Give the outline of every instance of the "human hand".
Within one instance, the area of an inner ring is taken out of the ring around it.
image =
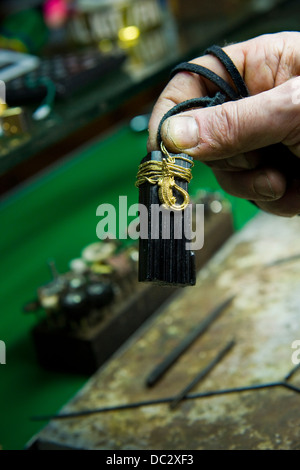
[[[161,137],[168,150],[175,153],[183,152],[203,162],[212,168],[217,180],[223,189],[232,195],[254,201],[262,210],[282,216],[293,216],[300,213],[300,32],[283,32],[258,37],[245,42],[228,46],[223,48],[235,64],[249,89],[250,97],[209,108],[190,110],[167,119],[161,128]],[[203,96],[213,96],[218,90],[211,82],[190,72],[179,72],[172,79],[161,94],[153,110],[149,124],[148,151],[157,149],[157,129],[164,114],[175,105],[186,100]],[[191,61],[211,70],[233,85],[230,78],[222,64],[213,55],[207,55]]]

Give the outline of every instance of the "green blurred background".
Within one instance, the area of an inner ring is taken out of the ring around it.
[[[97,218],[96,211],[99,204],[110,203],[117,208],[119,195],[127,195],[129,205],[137,202],[138,192],[134,185],[138,164],[145,154],[147,133],[134,133],[128,125],[122,125],[110,135],[73,155],[35,179],[3,201],[0,207],[1,238],[0,245],[2,272],[2,281],[0,285],[1,310],[0,321],[0,339],[5,341],[7,349],[7,364],[0,366],[0,407],[1,411],[0,442],[4,449],[22,449],[26,443],[40,428],[42,423],[29,421],[32,415],[55,413],[70,399],[86,381],[88,377],[45,371],[38,365],[30,333],[33,326],[37,320],[35,315],[22,313],[23,305],[35,297],[37,287],[51,279],[46,260],[54,258],[59,272],[67,271],[69,261],[79,256],[84,246],[97,240],[96,233]],[[215,190],[219,188],[210,170],[198,161],[193,169],[193,179],[190,186],[192,195],[200,189]],[[231,197],[235,226],[237,230],[256,213],[256,208],[247,202]]]

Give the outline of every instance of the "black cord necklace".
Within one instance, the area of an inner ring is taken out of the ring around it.
[[[164,145],[161,136],[161,129],[165,119],[190,109],[215,106],[230,100],[236,100],[249,96],[247,87],[238,70],[228,55],[218,46],[212,46],[204,52],[214,55],[224,65],[234,84],[235,89],[219,76],[210,70],[197,64],[185,62],[178,65],[171,71],[171,78],[178,72],[185,71],[197,74],[209,80],[217,86],[219,90],[213,97],[200,97],[181,102],[173,107],[163,116],[158,127],[157,140],[159,150],[150,152],[142,161],[139,167],[136,185],[139,189],[139,203],[148,210],[140,212],[140,226],[144,236],[140,236],[139,251],[139,281],[155,282],[161,285],[195,285],[196,281],[195,255],[191,249],[187,249],[191,236],[192,216],[188,192],[188,184],[192,178],[191,169],[193,165],[193,158],[185,154],[170,154]]]

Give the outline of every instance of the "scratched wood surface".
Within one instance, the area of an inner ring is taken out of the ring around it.
[[[85,386],[60,412],[66,413],[175,395],[196,376],[227,342],[234,338],[236,343],[233,349],[192,392],[199,392],[281,381],[294,366],[292,362],[292,342],[300,338],[300,258],[270,267],[266,266],[273,261],[300,253],[300,217],[287,220],[261,213],[240,232],[233,236],[199,273],[196,287],[184,288],[176,298],[145,325],[118,354],[96,373]],[[38,448],[121,449],[181,450],[206,449],[300,449],[300,394],[283,387],[272,388],[184,401],[173,412],[166,403],[134,409],[94,414],[84,417],[50,421],[36,438]],[[154,366],[196,325],[219,303],[231,295],[236,295],[232,303],[202,337],[198,339],[157,385],[150,389],[144,386],[146,378]],[[291,380],[292,385],[300,386],[300,369]]]

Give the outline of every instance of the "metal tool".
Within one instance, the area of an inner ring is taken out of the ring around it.
[[[146,385],[150,387],[156,384],[158,381],[176,361],[194,342],[198,338],[206,331],[209,327],[231,303],[234,297],[232,296],[224,301],[219,305],[197,326],[191,330],[183,341],[177,345],[173,351],[159,364],[155,367],[146,380]]]
[[[183,400],[190,390],[191,390],[202,380],[208,375],[211,371],[223,358],[232,348],[234,346],[235,342],[232,340],[221,350],[219,352],[211,362],[203,369],[197,375],[187,386],[183,388],[170,404],[170,408],[173,409]]]

